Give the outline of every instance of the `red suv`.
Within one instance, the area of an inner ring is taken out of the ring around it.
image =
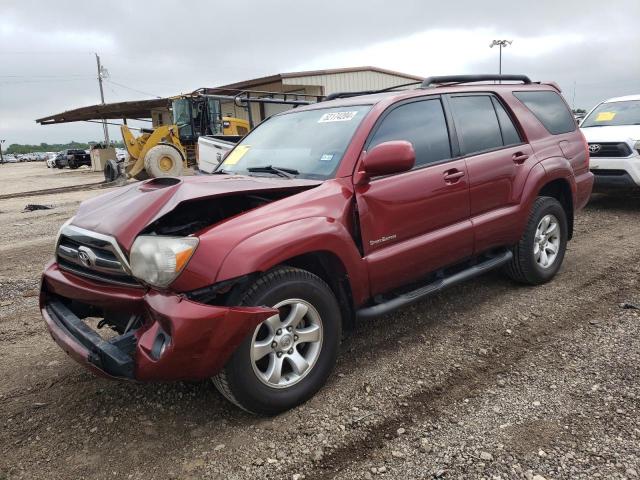
[[[222,394],[243,409],[260,414],[275,414],[307,400],[324,384],[336,361],[342,330],[356,320],[382,315],[491,269],[500,268],[519,283],[540,284],[551,280],[559,269],[573,231],[574,213],[587,203],[593,182],[586,143],[555,84],[532,83],[526,76],[479,76],[429,77],[416,89],[335,94],[329,100],[273,116],[249,134],[226,157],[213,176],[148,179],[85,202],[60,231],[54,260],[45,267],[41,291],[41,312],[55,341],[76,360],[102,376],[143,381],[212,378]]]

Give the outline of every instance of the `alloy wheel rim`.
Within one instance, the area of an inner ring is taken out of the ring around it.
[[[556,261],[560,248],[561,237],[559,221],[553,214],[546,214],[540,221],[536,229],[533,248],[534,258],[537,264],[544,269],[550,268]]]
[[[304,300],[295,298],[282,301],[273,306],[280,312],[262,322],[255,330],[251,341],[250,352],[251,361],[254,372],[260,381],[271,388],[287,388],[299,382],[311,372],[319,356],[322,347],[323,329],[321,317],[315,308],[309,303]]]

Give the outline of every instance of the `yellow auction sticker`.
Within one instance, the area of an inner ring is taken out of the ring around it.
[[[240,145],[235,148],[225,159],[223,162],[223,165],[233,165],[237,164],[244,155],[248,152],[251,147],[248,145]]]
[[[596,117],[595,121],[609,121],[613,120],[616,115],[616,112],[599,112]]]

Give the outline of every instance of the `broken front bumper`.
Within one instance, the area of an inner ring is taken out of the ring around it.
[[[47,267],[42,278],[40,301],[41,312],[53,339],[73,358],[95,373],[105,377],[133,379],[140,381],[202,379],[215,375],[242,341],[260,323],[278,311],[261,307],[229,307],[200,304],[178,295],[134,288],[111,286],[89,280],[61,270],[52,262]],[[107,309],[139,315],[143,318],[142,327],[106,341],[73,312],[71,306],[75,301],[97,309]]]

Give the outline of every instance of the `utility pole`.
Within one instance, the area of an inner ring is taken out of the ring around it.
[[[4,162],[2,151],[2,145],[5,141],[5,139],[0,139],[0,164],[3,164]]]
[[[108,76],[108,71],[101,65],[99,56],[96,52],[95,55],[97,64],[99,89],[100,89],[101,104],[103,105],[105,104],[102,80]],[[108,127],[105,119],[103,119],[103,129],[106,146],[107,147],[109,146],[110,140],[109,141]]]
[[[499,46],[499,73],[501,76],[502,72],[502,48],[512,44],[513,40],[493,40],[491,44],[490,43],[490,48],[493,48],[495,46]]]

